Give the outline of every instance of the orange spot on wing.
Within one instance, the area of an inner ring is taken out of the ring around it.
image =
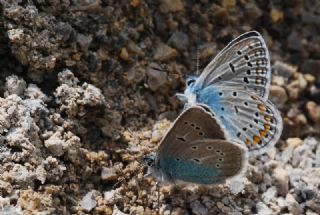
[[[271,119],[272,118],[268,115],[266,115],[265,114],[264,119],[269,122]]]
[[[245,142],[247,146],[248,145],[250,144],[250,140],[247,138]]]
[[[256,144],[260,142],[261,140],[259,136],[255,135],[253,137],[253,143]]]
[[[267,132],[264,130],[259,130],[259,133],[261,138],[265,137]]]
[[[261,112],[265,112],[267,110],[265,105],[263,104],[258,104],[258,106],[257,104],[258,108]]]
[[[264,124],[264,128],[267,133],[269,131],[271,126],[268,124]]]

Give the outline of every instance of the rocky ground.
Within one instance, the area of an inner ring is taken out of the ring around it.
[[[0,214],[115,214],[156,214],[159,206],[161,214],[234,214],[274,214],[313,215],[320,214],[320,45],[320,2],[316,0],[258,1],[248,0],[193,1],[171,0],[31,0],[27,1],[1,0],[0,14],[0,69]],[[264,37],[272,55],[273,78],[271,89],[271,99],[281,111],[284,123],[284,132],[276,147],[262,156],[250,158],[248,170],[244,178],[232,184],[215,185],[210,189],[194,186],[179,188],[167,186],[161,188],[159,204],[154,180],[143,177],[144,172],[138,160],[142,155],[155,151],[161,138],[183,107],[174,95],[183,91],[185,75],[194,74],[196,50],[199,46],[201,69],[234,37],[249,30],[258,30]]]

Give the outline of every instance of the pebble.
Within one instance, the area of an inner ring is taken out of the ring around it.
[[[181,11],[184,9],[184,6],[182,1],[180,0],[161,0],[161,3],[159,8],[162,13],[174,12]]]
[[[295,137],[297,138],[288,138],[286,141],[288,145],[288,147],[295,148],[303,144],[303,140],[299,138]]]
[[[205,208],[203,204],[201,204],[199,200],[194,200],[196,201],[192,201],[190,204],[191,209],[193,214],[198,215],[207,215],[208,213],[208,209],[206,207]]]
[[[308,116],[312,121],[316,123],[320,121],[320,105],[318,105],[314,102],[312,101],[308,101],[306,104],[306,108]]]
[[[273,23],[278,23],[282,22],[284,18],[284,14],[283,11],[273,8],[272,7],[270,14],[271,19]]]
[[[94,193],[94,191],[90,191],[92,192],[87,193],[80,202],[80,204],[81,208],[85,210],[86,211],[90,212],[92,209],[96,207],[97,203],[93,195]]]
[[[273,75],[272,79],[272,83],[273,85],[284,86],[288,81],[288,79],[285,80],[287,81],[285,81],[284,77],[277,75]]]
[[[277,190],[275,186],[273,186],[269,188],[262,194],[262,198],[265,203],[267,203],[274,199],[275,198],[277,194]]]
[[[44,144],[46,148],[48,148],[53,155],[56,156],[61,156],[63,155],[65,151],[64,146],[65,142],[61,139],[61,135],[60,132],[57,132],[51,136],[50,137],[48,140],[45,140]]]
[[[256,205],[257,213],[259,215],[272,215],[273,213],[273,212],[267,205],[262,202],[258,202]]]
[[[275,74],[276,74],[282,77],[287,79],[291,77],[293,74],[297,72],[297,67],[280,61],[276,61],[273,66],[274,71],[275,69]]]
[[[290,212],[294,215],[299,215],[303,214],[303,211],[299,204],[296,200],[292,194],[288,193],[286,197],[286,199],[288,207],[289,212]]]
[[[289,176],[287,170],[283,169],[282,167],[278,166],[273,171],[273,176],[276,182],[276,185],[278,194],[284,197],[286,196],[289,190]]]
[[[219,209],[222,209],[224,206],[225,205],[221,202],[217,202],[216,204]]]
[[[128,52],[126,48],[122,48],[120,52],[120,58],[125,61],[128,61],[129,60],[129,56]]]
[[[116,173],[116,170],[114,168],[102,167],[101,174],[101,179],[104,181],[113,181],[117,179],[118,177]]]
[[[5,97],[9,96],[10,95],[15,94],[19,96],[23,95],[24,92],[27,86],[26,82],[22,79],[15,75],[11,75],[6,78],[6,82],[5,87],[6,88]]]
[[[288,96],[285,89],[283,87],[274,85],[271,85],[270,88],[270,100],[275,104],[278,106],[282,106],[283,105],[287,102],[288,98]]]
[[[179,31],[175,31],[177,32],[174,32],[168,41],[168,44],[172,45],[175,48],[181,51],[182,51],[186,50],[189,46],[189,39],[188,35],[183,32]]]
[[[153,58],[158,61],[163,61],[172,60],[176,58],[178,54],[178,52],[173,48],[163,43],[160,43],[156,48],[154,53]]]
[[[223,6],[224,7],[228,9],[230,9],[234,7],[235,7],[236,3],[236,0],[223,0],[222,4]]]
[[[168,79],[167,72],[163,71],[160,71],[156,69],[155,68],[150,66],[147,70],[146,74],[147,74],[148,79],[147,82],[149,87],[152,91],[156,91],[161,87],[165,86],[168,81]]]

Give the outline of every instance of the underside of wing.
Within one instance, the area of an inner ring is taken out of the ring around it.
[[[173,122],[172,126],[162,140],[158,149],[158,153],[166,153],[170,152],[176,148],[185,147],[193,141],[206,138],[225,139],[225,135],[224,130],[221,126],[219,122],[215,119],[210,110],[200,106],[193,106],[183,111],[177,119]]]
[[[244,34],[235,39],[210,62],[196,81],[193,90],[202,89],[213,84],[224,86],[232,86],[234,89],[245,90],[249,92],[255,93],[266,101],[268,97],[271,75],[270,56],[265,42],[262,37],[258,32],[253,31]]]
[[[224,126],[227,134],[227,139],[240,140],[248,149],[251,154],[261,154],[269,147],[274,145],[280,137],[282,130],[282,119],[280,114],[273,104],[269,101],[264,100],[255,94],[235,89],[233,87],[209,86],[201,91],[198,95],[197,102],[206,104],[210,107],[212,111]]]
[[[211,139],[203,139],[194,141],[183,149],[179,149],[172,151],[168,154],[164,154],[161,158],[160,163],[161,168],[171,177],[177,180],[187,181],[189,182],[201,184],[211,184],[224,182],[225,180],[242,174],[246,166],[246,159],[247,151],[241,145],[231,141]]]

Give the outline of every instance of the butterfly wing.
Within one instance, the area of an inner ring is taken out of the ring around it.
[[[176,180],[180,180],[200,184],[207,184],[222,183],[227,179],[241,174],[245,168],[246,164],[246,150],[244,149],[238,144],[232,141],[212,139],[201,139],[190,142],[182,148],[178,147],[173,147],[170,152],[162,155],[159,163],[162,169],[172,178]]]
[[[245,144],[251,154],[260,154],[265,152],[267,148],[274,145],[280,137],[282,130],[282,119],[280,114],[275,107],[270,101],[266,101],[255,94],[254,93],[235,89],[231,86],[210,86],[198,92],[197,97],[197,102],[207,104],[225,128],[225,131],[227,135],[227,139],[239,140]]]
[[[221,127],[219,122],[215,119],[211,112],[204,107],[198,106],[194,106],[187,109],[177,118],[172,127],[164,137],[159,147],[157,155],[158,164],[162,171],[173,180],[179,179],[185,181],[203,184],[210,184],[220,182],[229,177],[234,176],[240,172],[244,165],[244,159],[245,151],[238,145],[230,141],[226,141],[223,127]],[[222,161],[218,160],[222,157]],[[233,163],[232,158],[235,159]]]
[[[270,56],[264,40],[260,34],[254,30],[241,35],[229,43],[206,67],[193,86],[192,92],[204,88],[213,84],[223,86],[231,86],[235,89],[244,90],[255,93],[265,100],[268,98],[271,75]]]
[[[188,144],[198,139],[208,138],[221,139],[225,139],[225,135],[224,130],[217,121],[212,114],[210,109],[200,106],[192,106],[181,113],[179,117],[175,120],[172,126],[162,140],[158,149],[158,153],[161,154],[170,152],[173,147],[183,148]]]

